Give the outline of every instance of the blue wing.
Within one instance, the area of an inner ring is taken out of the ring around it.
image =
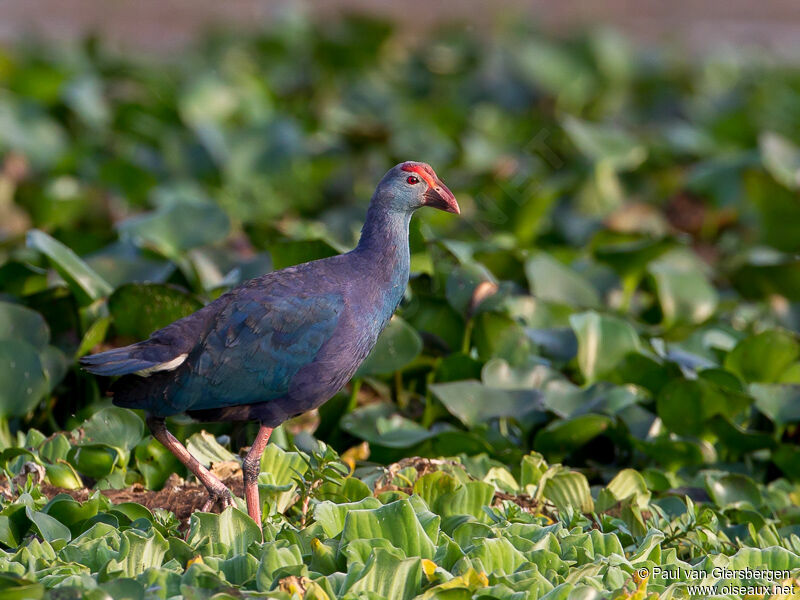
[[[311,363],[323,345],[334,333],[344,306],[342,295],[336,293],[311,295],[271,294],[265,297],[255,292],[241,295],[227,304],[217,316],[204,340],[188,357],[189,368],[176,372],[174,381],[159,400],[171,412],[217,408],[268,401],[284,396],[287,392],[293,376],[303,367]]]

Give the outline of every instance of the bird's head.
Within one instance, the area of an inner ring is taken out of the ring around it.
[[[376,191],[375,199],[384,204],[386,209],[402,212],[412,212],[424,206],[428,206],[459,215],[460,209],[454,195],[440,179],[428,164],[420,162],[407,161],[397,165],[387,172],[381,181]]]

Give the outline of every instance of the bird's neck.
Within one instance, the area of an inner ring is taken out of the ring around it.
[[[365,267],[370,272],[372,280],[380,282],[385,288],[388,317],[402,298],[408,281],[410,269],[409,230],[411,212],[387,210],[373,202],[368,210],[359,242],[353,253],[363,258]]]

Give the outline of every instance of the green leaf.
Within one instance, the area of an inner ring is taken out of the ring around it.
[[[750,478],[743,475],[731,473],[715,479],[707,479],[706,487],[712,499],[716,505],[722,508],[734,507],[740,509],[758,509],[762,503],[761,493],[755,483]]]
[[[339,251],[324,240],[291,240],[272,245],[268,248],[272,258],[274,269],[279,270],[291,266],[310,261],[337,255]]]
[[[117,333],[137,339],[146,339],[155,331],[202,308],[203,304],[193,296],[175,286],[164,284],[133,283],[120,286],[109,298],[108,305]]]
[[[186,448],[200,463],[209,468],[212,464],[236,460],[236,456],[219,444],[213,435],[204,430],[193,434],[186,441]]]
[[[72,537],[70,529],[56,519],[48,514],[34,510],[30,507],[26,507],[26,515],[33,523],[38,530],[43,539],[49,542],[60,540],[70,541]]]
[[[43,317],[37,312],[20,305],[0,301],[0,340],[6,340],[23,341],[33,346],[36,350],[41,351],[48,345],[50,338],[50,331]]]
[[[142,475],[145,487],[151,490],[160,490],[171,474],[178,472],[182,469],[182,465],[174,455],[152,436],[148,436],[137,444],[134,450],[136,468]]]
[[[128,240],[139,246],[154,249],[166,257],[174,260],[190,249],[220,241],[226,237],[229,231],[230,221],[226,213],[218,205],[205,201],[179,201],[167,203],[154,211],[126,219],[117,226],[122,240]]]
[[[149,568],[161,566],[169,545],[155,528],[144,532],[134,529],[128,529],[121,534],[123,544],[127,546],[127,552],[117,559],[112,559],[107,567],[108,571],[120,571],[123,577],[135,577]]]
[[[384,539],[388,541],[395,547],[404,552],[406,556],[428,558],[432,558],[435,551],[435,546],[421,525],[413,508],[408,500],[399,500],[374,509],[350,511],[345,518],[341,539],[341,548],[353,540],[366,539]]]
[[[204,538],[216,544],[222,544],[227,550],[226,557],[235,556],[247,553],[249,547],[253,542],[261,540],[261,532],[257,524],[246,514],[234,507],[229,507],[219,514],[196,512],[191,515],[187,543],[196,548]]]
[[[543,491],[538,495],[553,503],[560,512],[569,508],[586,513],[594,511],[594,504],[586,477],[581,473],[570,471],[561,470],[548,477],[543,477],[544,484]],[[540,481],[540,490],[542,485]]]
[[[111,286],[96,273],[76,254],[70,249],[44,232],[34,229],[27,233],[27,245],[45,255],[56,270],[66,282],[81,305],[87,305],[101,298],[106,297],[112,292]]]
[[[134,448],[141,440],[144,432],[144,424],[137,414],[129,409],[111,406],[99,410],[83,423],[81,427],[83,434],[81,443],[98,444],[104,444],[118,449],[123,457],[123,464],[127,463],[128,452]]]
[[[0,344],[0,417],[22,416],[31,411],[42,397],[49,389],[48,381],[38,352],[35,347],[24,341],[10,340],[3,340]]]
[[[545,301],[565,304],[569,306],[587,308],[598,308],[601,304],[599,295],[589,281],[548,254],[540,252],[527,259],[525,263],[525,271],[532,294],[537,298]]]
[[[375,375],[387,374],[400,370],[414,360],[422,351],[422,339],[415,329],[399,317],[394,316],[380,335],[375,346],[356,372],[355,377],[361,377]]]
[[[593,311],[570,315],[569,320],[578,340],[578,364],[582,373],[588,382],[593,382],[609,374],[629,353],[640,351],[640,344],[638,336],[632,326],[627,322],[614,316],[602,315]]]
[[[769,330],[741,340],[727,356],[725,360],[724,367],[748,382],[776,383],[780,381],[780,376],[795,362],[800,358],[800,346],[794,336],[780,330]]]
[[[606,162],[618,170],[633,170],[643,163],[647,156],[647,148],[621,129],[616,127],[595,124],[580,120],[571,116],[566,116],[563,121],[563,126],[572,141],[587,158],[597,162]]]
[[[477,381],[469,380],[429,385],[429,389],[442,403],[450,413],[457,417],[465,426],[472,427],[497,417],[512,417],[523,421],[534,413],[542,410],[541,396],[539,392],[532,390],[505,390],[490,388]]]
[[[369,592],[387,600],[410,600],[419,593],[422,574],[421,562],[419,557],[413,557],[405,559],[399,558],[393,553],[384,549],[376,548],[353,583],[346,588],[347,594],[356,594],[360,592]]]
[[[702,378],[694,380],[684,379],[675,379],[663,388],[657,399],[658,414],[668,429],[678,434],[698,436],[705,431],[707,421],[716,415],[732,417],[750,406],[752,400],[745,395],[723,387]]]
[[[667,253],[657,260],[650,263],[648,269],[655,280],[657,292],[665,326],[670,327],[679,323],[698,324],[704,322],[714,314],[718,301],[718,294],[705,275],[696,258],[687,253],[675,250]]]
[[[751,384],[748,389],[755,399],[755,407],[778,425],[783,425],[800,422],[800,385],[760,384]]]
[[[795,190],[800,188],[800,148],[786,138],[774,132],[764,132],[759,137],[759,147],[763,164],[769,173],[779,182],[790,189]]]

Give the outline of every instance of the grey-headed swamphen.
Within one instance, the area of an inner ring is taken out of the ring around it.
[[[207,488],[210,496],[202,510],[207,511],[219,501],[230,506],[233,498],[225,485],[193,457],[165,426],[165,417],[185,412],[202,421],[259,421],[260,429],[242,464],[248,514],[261,526],[261,513],[257,485],[261,457],[274,427],[290,418],[321,405],[345,385],[372,348],[403,297],[409,277],[409,225],[412,214],[420,207],[429,206],[457,214],[461,212],[454,196],[426,163],[406,162],[395,166],[382,178],[372,198],[357,247],[348,253],[290,267],[249,280],[196,312],[165,327],[140,343],[84,357],[80,362],[86,370],[102,376],[122,376],[112,386],[114,405],[146,410],[149,429]]]

